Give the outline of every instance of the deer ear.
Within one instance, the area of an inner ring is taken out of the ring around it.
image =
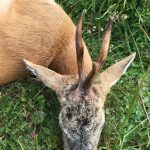
[[[98,75],[95,81],[96,84],[100,84],[97,86],[100,86],[104,91],[107,95],[107,93],[112,86],[117,83],[117,82],[120,78],[126,71],[129,66],[130,66],[134,59],[136,55],[136,53],[134,53],[124,59],[118,62],[107,69],[103,72]]]
[[[34,64],[26,60],[23,60],[24,63],[27,69],[31,71],[32,73],[33,74],[39,78],[45,85],[53,90],[58,94],[60,93],[58,92],[67,86],[65,85],[71,84],[70,82],[71,76],[64,76],[57,73],[49,69],[39,65]]]

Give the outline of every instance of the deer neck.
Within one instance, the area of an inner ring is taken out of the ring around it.
[[[54,70],[59,73],[63,74],[74,75],[78,74],[77,64],[76,55],[75,37],[75,27],[74,27],[72,32],[68,34],[72,37],[68,37],[70,38],[66,40],[69,41],[65,43],[64,49],[60,50],[60,51],[59,55],[57,55],[50,65],[50,68]],[[91,71],[92,67],[92,61],[86,46],[83,40],[84,47],[84,51],[83,64],[83,69],[86,75]]]

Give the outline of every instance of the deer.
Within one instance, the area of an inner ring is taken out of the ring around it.
[[[0,85],[6,84],[28,75],[31,73],[52,90],[56,92],[61,108],[59,116],[59,122],[62,132],[64,144],[64,150],[97,150],[99,140],[105,121],[104,103],[107,95],[110,91],[111,87],[116,84],[134,60],[136,53],[133,53],[127,57],[117,62],[102,72],[101,71],[105,63],[107,56],[110,42],[113,23],[115,22],[115,17],[110,17],[103,36],[100,50],[97,59],[94,63],[89,54],[82,36],[82,25],[83,19],[82,14],[76,27],[68,16],[60,6],[53,1],[49,0],[6,0],[1,2],[0,10],[4,10],[1,14],[0,21],[0,69],[2,73],[0,73]]]
[[[126,71],[133,61],[137,53],[134,53],[122,60],[118,62],[111,66],[101,73],[100,72],[106,60],[110,39],[112,27],[113,21],[114,23],[114,18],[111,18],[108,23],[102,40],[102,44],[101,49],[96,62],[93,62],[91,71],[86,75],[83,68],[84,49],[84,45],[82,37],[82,15],[76,28],[76,33],[75,37],[76,45],[76,53],[77,61],[78,75],[63,75],[56,72],[52,70],[36,64],[24,59],[23,61],[27,69],[48,87],[55,91],[58,97],[61,106],[61,110],[59,116],[59,122],[63,135],[64,146],[64,150],[97,150],[99,140],[105,121],[104,104],[106,97],[109,92],[111,87],[115,84]]]

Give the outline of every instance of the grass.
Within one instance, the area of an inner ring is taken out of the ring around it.
[[[137,57],[127,72],[121,79],[112,89],[107,98],[105,106],[106,114],[106,121],[99,145],[99,150],[136,150],[140,149],[144,150],[148,150],[150,146],[150,125],[148,122],[148,118],[143,108],[143,102],[148,115],[150,115],[150,37],[149,33],[150,29],[150,2],[147,0],[139,1],[141,0],[113,0],[109,1],[91,0],[57,0],[58,3],[63,6],[66,12],[70,15],[74,22],[77,22],[80,15],[83,10],[87,10],[84,19],[84,38],[93,59],[95,59],[98,53],[100,45],[100,41],[102,36],[102,31],[106,23],[107,18],[112,14],[116,13],[120,15],[120,20],[113,27],[112,39],[107,61],[104,68],[108,67],[116,61],[121,59],[133,52],[137,52]],[[5,150],[11,149],[12,150],[30,150],[34,149],[39,150],[57,150],[62,149],[62,137],[58,122],[58,117],[60,108],[55,94],[31,77],[26,79],[21,80],[4,87],[0,87],[0,149]]]

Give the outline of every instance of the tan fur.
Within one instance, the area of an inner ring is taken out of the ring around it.
[[[63,11],[61,7],[56,4],[52,1],[48,0],[13,0],[10,8],[4,13],[0,13],[0,73],[0,85],[8,83],[27,75],[27,73],[21,60],[26,59],[43,66],[48,67],[48,66],[59,73],[64,74],[77,74],[76,58],[75,43],[75,26],[67,14]],[[84,69],[86,74],[91,70],[92,66],[92,62],[85,44],[84,45]]]

